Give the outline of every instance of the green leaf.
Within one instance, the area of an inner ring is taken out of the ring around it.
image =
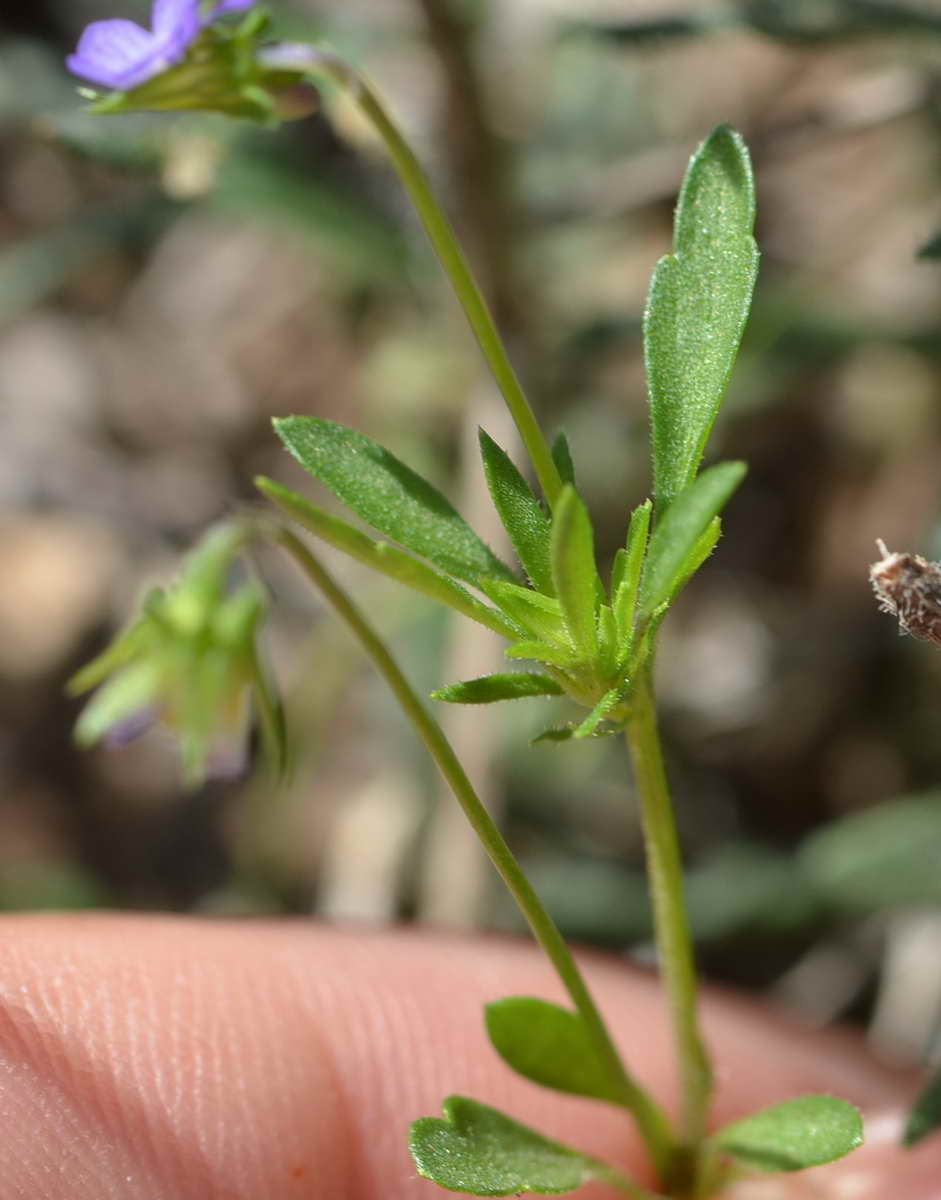
[[[541,999],[526,997],[510,997],[487,1005],[485,1009],[486,1025],[489,1037],[496,1050],[517,1073],[534,1082],[559,1091],[593,1098],[631,1109],[633,1097],[626,1094],[621,1082],[614,1078],[601,1060],[579,1014]]]
[[[550,548],[550,521],[528,484],[506,453],[481,429],[479,433],[480,445],[488,487],[499,515],[522,565],[535,588],[551,597],[555,595],[551,571]]]
[[[711,1139],[715,1145],[739,1161],[767,1172],[790,1172],[824,1164],[842,1157],[863,1144],[862,1119],[857,1109],[845,1101],[827,1095],[813,1095],[786,1101],[723,1128]]]
[[[629,694],[631,684],[628,680],[610,689],[598,702],[589,714],[574,731],[574,739],[581,740],[589,737],[598,736],[597,727],[616,706],[623,699]]]
[[[379,531],[454,576],[477,587],[484,577],[515,580],[513,572],[492,553],[439,491],[386,450],[361,433],[322,418],[290,417],[274,420],[274,428],[289,451],[307,471],[319,480],[356,514]]]
[[[547,675],[536,673],[506,673],[490,675],[444,687],[431,693],[431,698],[440,701],[465,704],[485,704],[499,701],[538,696],[556,696],[564,694],[560,685]]]
[[[323,540],[377,571],[465,615],[505,637],[517,637],[516,629],[498,613],[472,595],[453,580],[387,543],[376,541],[340,518],[329,513],[287,488],[263,476],[255,479],[256,487],[279,508],[299,524]]]
[[[539,592],[518,585],[496,580],[481,580],[480,589],[513,621],[522,628],[540,637],[567,647],[568,637],[564,625],[560,606],[558,601]]]
[[[565,484],[569,484],[574,487],[576,483],[574,465],[567,437],[561,430],[557,435],[551,448],[551,454],[560,477]]]
[[[909,1115],[903,1135],[903,1144],[908,1147],[913,1146],[941,1126],[941,1071],[939,1071],[919,1095]]]
[[[651,409],[655,491],[658,512],[662,512],[694,478],[729,380],[747,317],[757,272],[758,254],[752,235],[755,208],[754,183],[747,149],[739,134],[727,126],[719,126],[694,154],[683,184],[676,213],[674,252],[659,261],[652,279],[645,316],[645,354]]]
[[[690,551],[686,559],[677,573],[675,585],[671,591],[669,599],[671,603],[686,584],[711,555],[721,535],[722,529],[720,517],[714,517]]]
[[[412,1125],[410,1147],[419,1174],[447,1189],[482,1196],[506,1196],[530,1193],[561,1194],[573,1191],[592,1179],[610,1178],[613,1172],[602,1163],[541,1135],[492,1108],[464,1097],[451,1096],[443,1104],[445,1119],[421,1118]]]
[[[612,577],[612,587],[613,605],[619,640],[629,654],[637,597],[647,544],[652,507],[649,499],[634,510],[631,517],[625,548],[617,552]]]
[[[720,463],[708,469],[677,497],[662,519],[657,521],[649,546],[646,564],[641,581],[638,608],[642,618],[647,619],[674,594],[712,521],[744,478],[746,467],[742,462]]]
[[[577,667],[579,661],[576,652],[572,649],[549,644],[537,640],[516,642],[505,650],[505,656],[513,660],[530,660],[540,662],[564,670]]]
[[[941,905],[941,791],[932,791],[922,794],[903,797],[839,819],[808,838],[800,850],[799,863],[814,887],[829,903],[855,916],[891,908]]]
[[[598,672],[601,677],[607,678],[615,673],[620,655],[620,641],[613,611],[609,605],[602,603],[599,609],[597,626],[598,638]]]
[[[535,745],[546,742],[559,743],[571,740],[575,738],[579,726],[572,724],[572,725],[548,728],[531,740],[530,744]],[[611,736],[620,732],[618,727],[600,727],[593,730],[589,736],[593,738],[599,738]]]
[[[581,658],[586,661],[593,661],[597,653],[596,605],[598,598],[597,572],[594,555],[593,531],[587,510],[571,485],[565,485],[556,504],[552,526],[552,571],[564,623]]]
[[[572,725],[558,727],[551,727],[532,738],[530,744],[534,746],[543,743],[561,743],[570,740],[574,737],[576,726]]]

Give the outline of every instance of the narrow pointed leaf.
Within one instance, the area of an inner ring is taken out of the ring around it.
[[[557,470],[563,482],[574,487],[576,483],[574,465],[567,437],[561,430],[557,435],[551,448],[551,454]]]
[[[674,253],[660,260],[653,275],[645,316],[645,354],[651,410],[655,490],[658,512],[662,512],[694,478],[730,377],[749,310],[758,267],[758,253],[752,234],[755,207],[754,182],[747,149],[739,134],[727,126],[719,126],[693,155],[683,184],[676,213]]]
[[[555,593],[551,571],[550,548],[550,521],[528,484],[506,453],[481,429],[479,436],[487,483],[496,508],[518,557],[534,587],[552,597]]]
[[[824,1164],[839,1159],[861,1145],[863,1141],[862,1119],[857,1109],[845,1101],[827,1095],[812,1095],[784,1102],[721,1129],[712,1140],[720,1149],[743,1163],[767,1172],[790,1172]]]
[[[614,673],[620,656],[620,646],[615,617],[611,607],[606,604],[601,604],[599,611],[597,627],[599,648],[598,653],[599,673],[606,678]]]
[[[651,501],[647,500],[632,512],[625,548],[617,553],[612,579],[612,589],[614,613],[619,637],[623,644],[629,642],[633,626],[634,614],[647,544],[652,507]]]
[[[903,1135],[903,1144],[910,1147],[916,1144],[941,1126],[941,1071],[939,1071],[919,1095],[909,1115]]]
[[[597,573],[594,555],[593,531],[587,510],[571,485],[566,485],[560,495],[553,515],[552,534],[552,571],[563,619],[574,646],[584,660],[593,661],[597,652],[596,605],[598,598]]]
[[[719,517],[714,517],[690,551],[677,573],[676,581],[669,597],[670,604],[709,557],[712,553],[721,535],[721,521]]]
[[[542,743],[560,743],[574,739],[578,726],[570,725],[569,726],[553,727],[547,729],[532,739],[530,745],[536,745]],[[620,732],[619,728],[601,727],[596,729],[589,735],[593,738],[599,738],[611,736]]]
[[[497,580],[483,580],[480,585],[481,589],[514,623],[533,634],[564,646],[568,645],[569,639],[564,625],[559,602],[531,589]]]
[[[486,1025],[489,1037],[496,1050],[517,1073],[532,1081],[554,1090],[593,1098],[630,1109],[633,1099],[601,1060],[579,1014],[543,1000],[529,997],[510,997],[487,1005],[485,1009]]]
[[[473,596],[454,580],[387,543],[377,541],[335,515],[329,513],[287,488],[267,478],[259,477],[255,482],[260,491],[279,508],[304,528],[364,564],[428,597],[446,605],[505,637],[517,637],[517,631],[503,616]]]
[[[505,650],[505,656],[513,660],[530,660],[544,663],[564,670],[578,666],[578,657],[573,649],[552,645],[536,640],[514,643]]]
[[[592,1179],[610,1179],[615,1173],[602,1163],[543,1136],[494,1109],[464,1097],[452,1096],[443,1105],[444,1119],[422,1118],[412,1125],[410,1148],[419,1174],[449,1190],[491,1197],[525,1194],[564,1194],[575,1190]]]
[[[746,469],[743,463],[731,462],[715,465],[707,470],[679,495],[661,520],[657,522],[651,539],[640,587],[638,611],[642,619],[649,619],[657,608],[668,601],[683,578],[683,572],[702,537],[744,477]]]
[[[630,684],[626,682],[618,685],[609,690],[598,702],[589,714],[575,730],[574,737],[579,740],[590,737],[597,736],[597,727],[628,693],[630,689]]]
[[[490,675],[444,687],[432,693],[431,698],[443,702],[467,704],[486,704],[500,701],[539,696],[556,696],[564,694],[560,685],[549,676],[537,673],[506,673]]]
[[[551,727],[532,738],[530,744],[534,746],[543,743],[560,743],[573,739],[576,726],[571,725],[559,727]]]
[[[275,420],[273,428],[296,460],[369,525],[450,574],[477,587],[482,578],[492,577],[515,580],[514,573],[491,552],[438,490],[388,451],[358,431],[321,418],[291,417]]]

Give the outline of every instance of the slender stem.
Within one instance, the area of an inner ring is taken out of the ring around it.
[[[412,150],[374,91],[361,79],[357,79],[353,92],[362,111],[382,137],[394,165],[420,217],[431,242],[449,278],[500,389],[529,455],[547,502],[553,506],[563,485],[548,446],[508,356],[489,309],[451,225],[438,203],[422,167]]]
[[[663,1111],[627,1072],[572,954],[475,791],[445,735],[412,688],[384,644],[346,592],[342,590],[310,550],[287,529],[279,528],[274,538],[289,553],[309,580],[318,588],[350,628],[393,693],[447,781],[489,857],[518,904],[540,946],[545,951],[578,1012],[596,1050],[638,1126],[659,1174],[668,1169],[673,1149],[673,1133]]]
[[[678,1057],[683,1109],[683,1130],[689,1154],[694,1157],[705,1135],[712,1082],[711,1068],[699,1027],[697,1011],[697,984],[688,918],[685,904],[681,856],[659,738],[652,682],[648,665],[638,677],[626,733],[641,803],[659,962],[668,996]]]

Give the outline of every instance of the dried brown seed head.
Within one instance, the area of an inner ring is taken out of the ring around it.
[[[941,646],[941,565],[929,561],[918,555],[906,553],[890,553],[882,541],[877,539],[877,546],[882,558],[870,567],[870,579],[881,610],[896,615],[901,632],[911,634]]]

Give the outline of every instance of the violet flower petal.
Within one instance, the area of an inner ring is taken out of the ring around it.
[[[128,78],[135,79],[143,69],[143,64],[156,55],[157,43],[153,35],[132,21],[120,19],[93,22],[83,32],[75,53],[67,59],[68,69],[73,73],[105,87],[121,89],[134,84],[127,84]]]
[[[82,34],[76,52],[67,59],[67,67],[73,73],[102,87],[124,91],[133,89],[180,61],[199,32],[199,26],[188,22],[162,28],[158,36],[127,20],[114,19],[91,23]],[[179,11],[181,0],[171,0]]]
[[[201,27],[200,8],[200,0],[154,0],[151,16],[151,26],[156,36],[174,39],[185,38],[187,46],[195,39]]]

